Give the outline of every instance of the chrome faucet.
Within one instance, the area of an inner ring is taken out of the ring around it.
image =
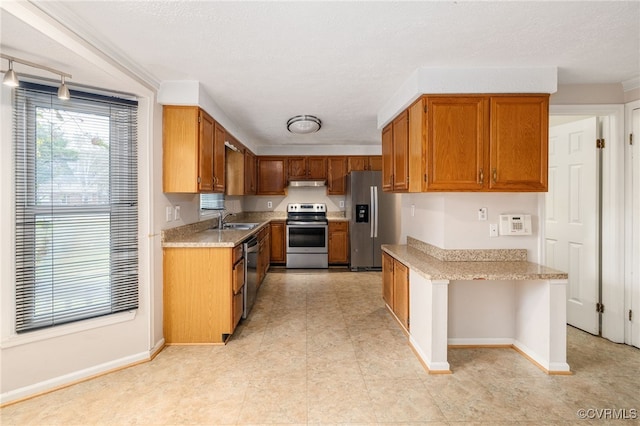
[[[225,223],[225,219],[229,216],[233,216],[234,214],[229,212],[225,213],[225,212],[221,210],[219,214],[219,218],[218,229],[223,229],[224,223]]]

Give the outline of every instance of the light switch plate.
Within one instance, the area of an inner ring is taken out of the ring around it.
[[[492,237],[498,237],[498,224],[489,224],[489,236]]]
[[[166,218],[166,222],[171,222],[173,218],[173,210],[172,206],[166,206],[165,214]]]
[[[174,208],[174,220],[177,221],[181,219],[181,213],[180,215],[181,207],[178,205],[177,204]]]

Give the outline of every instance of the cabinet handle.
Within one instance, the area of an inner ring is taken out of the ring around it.
[[[484,175],[482,167],[479,172],[479,182],[477,183],[482,184],[484,183]]]
[[[492,172],[492,175],[493,183],[496,183],[497,179],[497,170],[494,168]]]

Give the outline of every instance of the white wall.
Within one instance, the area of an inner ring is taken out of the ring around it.
[[[330,196],[326,194],[326,187],[289,187],[286,196],[248,196],[244,197],[243,206],[245,211],[271,211],[286,212],[287,204],[292,203],[325,203],[327,206],[327,212],[333,212],[344,211],[345,207],[340,207],[340,201],[345,201],[345,196]],[[268,209],[267,204],[270,200],[273,206]]]
[[[529,261],[538,262],[539,258],[540,219],[539,208],[539,193],[419,193],[415,194],[402,194],[402,214],[401,241],[405,241],[407,235],[444,249],[526,249]],[[489,237],[489,224],[498,223],[499,214],[531,214],[533,228],[531,236],[509,236]],[[479,221],[477,212],[482,207],[488,208],[488,221]]]

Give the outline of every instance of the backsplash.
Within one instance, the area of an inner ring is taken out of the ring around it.
[[[320,187],[316,188],[310,187],[300,187],[302,188],[289,187],[286,196],[245,196],[242,201],[243,207],[243,211],[247,212],[258,211],[275,211],[286,212],[287,205],[290,203],[326,203],[328,213],[334,211],[336,212],[344,211],[344,207],[340,207],[340,201],[345,201],[345,196],[338,195],[334,196],[330,196],[326,194],[326,187]],[[272,207],[268,208],[268,202],[272,202]]]

